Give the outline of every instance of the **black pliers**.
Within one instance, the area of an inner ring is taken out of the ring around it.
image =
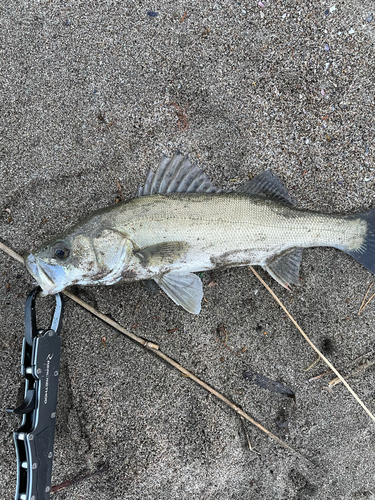
[[[36,297],[41,290],[38,286],[28,296],[25,306],[25,331],[21,359],[21,372],[25,379],[25,391],[24,400],[18,408],[6,411],[23,416],[21,427],[14,434],[14,439],[17,457],[17,483],[15,500],[49,500],[50,494],[54,436],[60,362],[61,340],[60,334],[62,325],[63,301],[61,294],[55,294],[56,305],[51,325],[47,330],[37,329],[35,307]]]

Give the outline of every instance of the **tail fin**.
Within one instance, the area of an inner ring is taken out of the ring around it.
[[[364,242],[361,247],[357,250],[343,250],[348,254],[360,263],[371,272],[375,275],[375,209],[373,209],[365,213],[357,214],[352,218],[360,218],[367,223],[367,231]]]

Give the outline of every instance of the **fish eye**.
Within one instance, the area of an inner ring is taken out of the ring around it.
[[[58,242],[52,247],[54,257],[55,257],[60,260],[63,260],[69,257],[70,253],[69,249],[64,242]]]

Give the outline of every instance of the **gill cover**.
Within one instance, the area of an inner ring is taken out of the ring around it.
[[[115,283],[121,279],[121,274],[125,267],[129,261],[133,246],[130,240],[120,232],[113,230],[104,230],[99,236],[93,239],[93,246],[96,256],[97,263],[99,270],[103,275],[99,282],[108,285]]]

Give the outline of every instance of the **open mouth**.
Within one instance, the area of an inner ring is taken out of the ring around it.
[[[25,259],[25,264],[27,269],[30,273],[36,280],[43,290],[49,294],[55,293],[56,285],[46,271],[47,265],[40,261],[31,254]]]

